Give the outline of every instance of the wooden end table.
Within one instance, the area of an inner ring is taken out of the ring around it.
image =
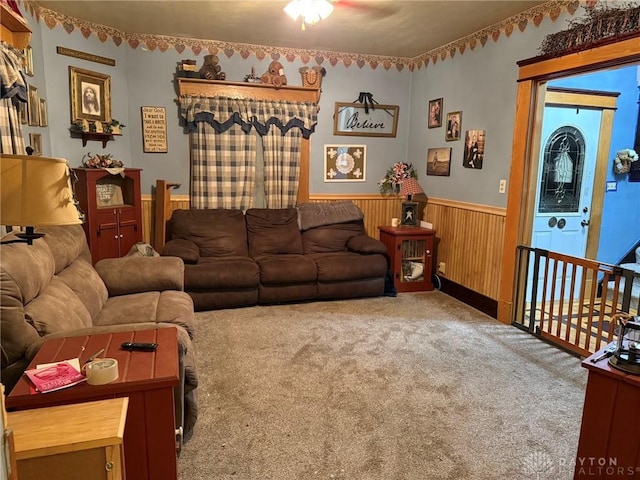
[[[418,227],[400,226],[402,227],[379,226],[381,242],[385,244],[390,260],[390,267],[393,275],[395,289],[400,292],[430,291],[434,289],[431,279],[433,268],[433,250],[435,230]]]
[[[128,402],[128,398],[115,398],[100,401],[11,412],[7,413],[7,425],[13,432],[18,478],[26,480],[31,479],[65,480],[76,478],[87,480],[124,480],[122,443]]]
[[[640,479],[640,435],[637,430],[640,426],[640,410],[637,403],[640,398],[640,376],[626,373],[611,366],[606,358],[595,363],[591,361],[603,353],[606,346],[581,362],[582,366],[588,370],[588,375],[574,478],[588,480],[611,478]]]
[[[163,328],[146,330],[50,339],[45,342],[29,366],[33,368],[39,364],[79,357],[81,366],[92,354],[104,348],[104,353],[99,357],[117,359],[119,368],[119,378],[110,384],[95,386],[85,382],[65,389],[44,394],[32,393],[31,384],[24,374],[5,400],[7,410],[22,410],[121,397],[129,397],[129,406],[124,436],[124,450],[126,478],[137,480],[176,480],[177,476],[174,389],[179,383],[177,328]],[[127,351],[120,349],[120,344],[127,342],[151,342],[159,344],[155,352]]]

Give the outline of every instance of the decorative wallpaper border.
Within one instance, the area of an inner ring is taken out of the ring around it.
[[[259,60],[268,57],[275,61],[285,59],[289,62],[299,59],[303,64],[314,62],[320,66],[326,62],[333,66],[341,63],[347,67],[354,65],[361,69],[366,65],[375,70],[378,66],[388,70],[394,67],[401,72],[405,67],[411,71],[427,67],[429,63],[435,63],[465,52],[467,48],[474,50],[479,43],[483,48],[490,38],[496,43],[501,35],[510,36],[516,28],[522,32],[532,24],[537,28],[546,16],[555,21],[564,9],[573,16],[580,5],[580,0],[552,0],[532,8],[492,26],[486,28],[464,38],[432,50],[413,58],[366,55],[338,52],[295,49],[238,43],[155,35],[128,33],[109,27],[65,15],[43,7],[32,0],[24,0],[24,4],[31,14],[38,22],[42,21],[51,29],[60,26],[70,34],[78,29],[85,38],[95,35],[103,43],[111,39],[117,47],[127,43],[132,50],[140,47],[153,51],[157,49],[163,52],[172,49],[181,54],[189,49],[194,55],[207,54],[219,55],[223,54],[229,58],[238,54],[244,59],[253,56]]]

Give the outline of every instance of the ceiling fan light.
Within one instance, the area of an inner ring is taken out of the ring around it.
[[[290,16],[293,20],[297,20],[298,18],[301,14],[301,7],[300,3],[302,3],[298,0],[292,0],[283,9],[286,14]]]
[[[283,9],[293,20],[297,20],[301,16],[304,22],[312,25],[318,22],[319,20],[327,18],[332,12],[334,7],[328,0],[291,0]]]
[[[326,0],[315,0],[314,2],[316,10],[319,15],[321,19],[326,19],[332,12],[334,8],[330,2]]]

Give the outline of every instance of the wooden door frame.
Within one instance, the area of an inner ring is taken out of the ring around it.
[[[516,249],[530,233],[531,206],[529,205],[530,191],[536,186],[531,184],[531,169],[537,168],[538,158],[534,153],[539,153],[539,142],[535,141],[534,132],[541,122],[541,110],[544,106],[545,89],[540,87],[547,81],[556,78],[629,64],[640,60],[640,34],[635,34],[630,38],[555,58],[539,57],[518,62],[519,70],[511,165],[507,203],[498,304],[498,320],[504,323],[510,323],[512,316],[516,267]]]

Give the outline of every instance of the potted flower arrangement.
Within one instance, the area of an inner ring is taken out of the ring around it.
[[[400,189],[400,185],[402,181],[408,178],[417,178],[417,173],[411,164],[403,162],[396,162],[393,166],[388,169],[385,175],[378,183],[380,192],[384,195],[389,195],[398,194]]]
[[[84,156],[82,160],[82,165],[86,168],[119,168],[123,167],[123,162],[119,160],[113,158],[112,154],[98,154],[92,155],[90,152]]]
[[[630,172],[632,162],[638,161],[639,157],[635,150],[631,149],[624,149],[617,152],[614,161],[614,169],[615,173],[622,174]]]

